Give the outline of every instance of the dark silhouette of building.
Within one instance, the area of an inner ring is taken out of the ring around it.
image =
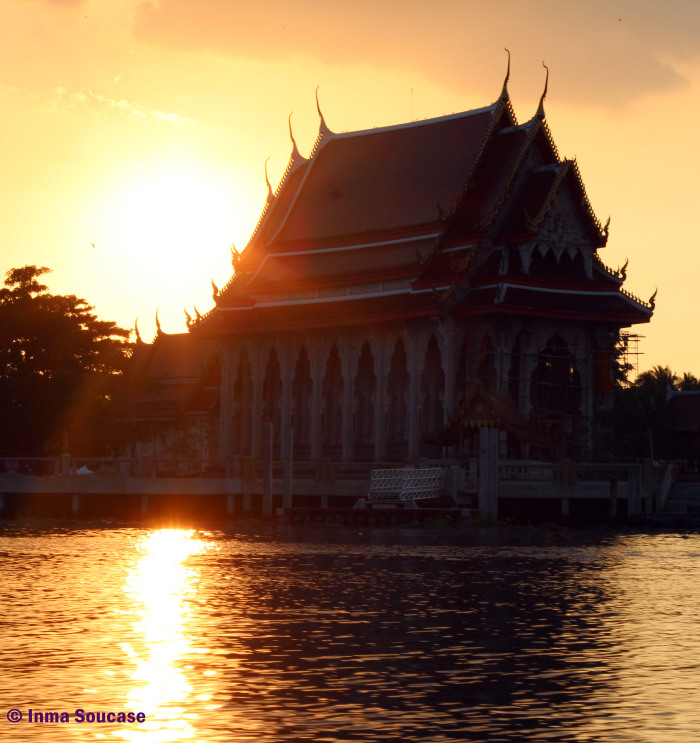
[[[598,256],[608,242],[608,226],[600,223],[588,200],[576,161],[560,158],[544,116],[544,93],[534,116],[519,125],[508,97],[507,76],[500,97],[487,107],[437,118],[356,132],[333,133],[320,112],[320,132],[309,158],[302,157],[292,136],[292,156],[278,188],[272,189],[251,239],[241,254],[232,250],[233,276],[221,290],[214,287],[214,308],[188,323],[187,345],[194,338],[215,342],[221,359],[217,446],[220,457],[262,456],[265,424],[272,423],[275,457],[293,445],[294,460],[404,461],[470,450],[480,415],[473,405],[488,406],[488,425],[500,428],[503,455],[588,458],[594,410],[609,402],[620,330],[651,319],[655,298],[646,303],[623,289],[627,269],[609,269]]]

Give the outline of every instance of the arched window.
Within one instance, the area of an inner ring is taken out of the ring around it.
[[[372,461],[374,454],[374,414],[376,379],[374,368],[374,359],[369,343],[365,341],[358,361],[357,372],[354,382],[354,446],[355,458],[361,461]]]
[[[538,354],[538,363],[531,377],[530,393],[532,406],[531,420],[541,435],[551,443],[552,452],[555,457],[567,457],[576,458],[580,439],[581,397],[581,386],[580,375],[575,366],[574,356],[563,339],[555,334]]]
[[[292,386],[292,423],[294,430],[294,440],[293,444],[295,460],[306,460],[310,459],[311,413],[311,401],[313,386],[310,370],[310,364],[306,348],[302,345],[297,358]]]
[[[252,452],[252,403],[253,389],[251,367],[246,349],[243,349],[238,362],[233,390],[232,453],[246,456],[250,456]]]
[[[326,363],[322,392],[322,452],[324,457],[335,459],[341,457],[342,445],[342,432],[343,428],[342,415],[342,394],[344,386],[341,361],[337,347],[333,344]]]
[[[477,379],[487,391],[497,393],[497,376],[495,360],[495,356],[490,336],[487,333],[483,338],[481,348],[477,356]]]
[[[266,368],[262,392],[262,419],[265,424],[271,423],[273,428],[273,458],[280,458],[281,406],[280,406],[282,387],[279,362],[275,348],[270,351]],[[266,433],[263,429],[263,452],[267,444]]]
[[[441,355],[435,335],[431,335],[426,352],[420,385],[421,395],[420,423],[421,435],[421,455],[431,457],[440,456],[440,447],[430,440],[443,425],[443,404],[445,377],[442,367]]]
[[[391,359],[387,385],[387,417],[386,421],[387,453],[389,459],[401,459],[406,457],[408,453],[408,417],[407,413],[409,378],[407,366],[407,357],[403,342],[400,337],[396,342]]]

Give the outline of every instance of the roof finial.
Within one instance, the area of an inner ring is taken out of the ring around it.
[[[288,120],[290,138],[293,146],[292,150],[291,159],[295,160],[301,157],[301,156],[298,150],[297,145],[292,132],[291,122],[291,118],[294,112],[290,112]]]
[[[212,296],[215,303],[217,299],[219,294],[219,290],[212,277],[211,281],[212,291]]]
[[[653,311],[655,308],[655,302],[658,291],[658,288],[655,288],[655,290],[648,302],[649,308]]]
[[[134,329],[136,337],[136,342],[138,343],[142,342],[138,327],[138,317],[136,317],[134,325]]]
[[[184,313],[186,317],[186,325],[188,329],[191,327],[193,323],[191,315],[188,312],[186,308],[184,308]]]
[[[159,314],[159,309],[157,309],[156,312],[155,316],[156,332],[156,336],[159,336],[162,332],[158,312]]]
[[[265,170],[265,176],[266,184],[268,188],[268,196],[267,198],[268,202],[272,201],[274,197],[274,194],[269,180],[267,167],[267,163],[270,158],[269,155],[265,162],[264,166]]]
[[[629,261],[628,257],[624,264],[621,268],[619,272],[620,277],[624,282],[626,279],[626,273]]]
[[[544,120],[545,115],[544,108],[544,100],[547,94],[548,84],[549,70],[544,61],[542,63],[544,68],[547,70],[545,83],[545,87],[540,100],[536,116]]]
[[[318,96],[318,92],[320,85],[317,85],[315,93],[317,109],[320,119],[319,135],[327,135],[332,134],[331,130],[327,126],[320,108],[319,100]]]
[[[504,48],[508,55],[508,59],[506,76],[504,81],[501,95],[501,99],[508,100],[509,98],[507,87],[510,75],[510,66],[511,58],[510,51],[504,47]]]

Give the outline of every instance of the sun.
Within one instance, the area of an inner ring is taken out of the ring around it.
[[[222,286],[231,275],[230,246],[244,244],[254,225],[259,205],[255,207],[243,175],[226,171],[221,165],[190,157],[171,157],[131,163],[114,173],[93,200],[90,235],[85,236],[96,282],[102,282],[105,296],[120,296],[129,323],[139,316],[139,325],[150,336],[156,310],[166,332],[183,332],[185,317],[183,308],[196,306],[203,313],[213,305],[211,280]],[[114,293],[115,287],[122,287],[123,291]]]

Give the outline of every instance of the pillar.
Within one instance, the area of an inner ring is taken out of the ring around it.
[[[261,458],[262,454],[262,389],[266,359],[262,359],[263,351],[259,346],[250,348],[249,355],[249,359],[251,367],[252,387],[251,426],[251,457]]]
[[[386,457],[386,398],[388,369],[387,356],[387,337],[383,334],[377,344],[375,355],[375,366],[376,386],[373,435],[374,433],[374,457],[375,461],[383,461]]]
[[[341,367],[344,381],[342,405],[342,457],[344,461],[350,461],[353,456],[353,365],[357,363],[354,343],[342,343],[340,347]]]
[[[409,374],[408,411],[408,459],[418,459],[420,451],[420,379],[423,357],[419,350],[426,346],[420,342],[425,339],[421,337],[412,336],[412,338],[404,337],[404,345],[406,349],[408,370]]]
[[[312,380],[311,413],[310,440],[311,460],[320,460],[322,449],[321,414],[322,404],[322,387],[327,355],[323,353],[323,346],[319,343],[310,341],[308,350],[311,376]]]

